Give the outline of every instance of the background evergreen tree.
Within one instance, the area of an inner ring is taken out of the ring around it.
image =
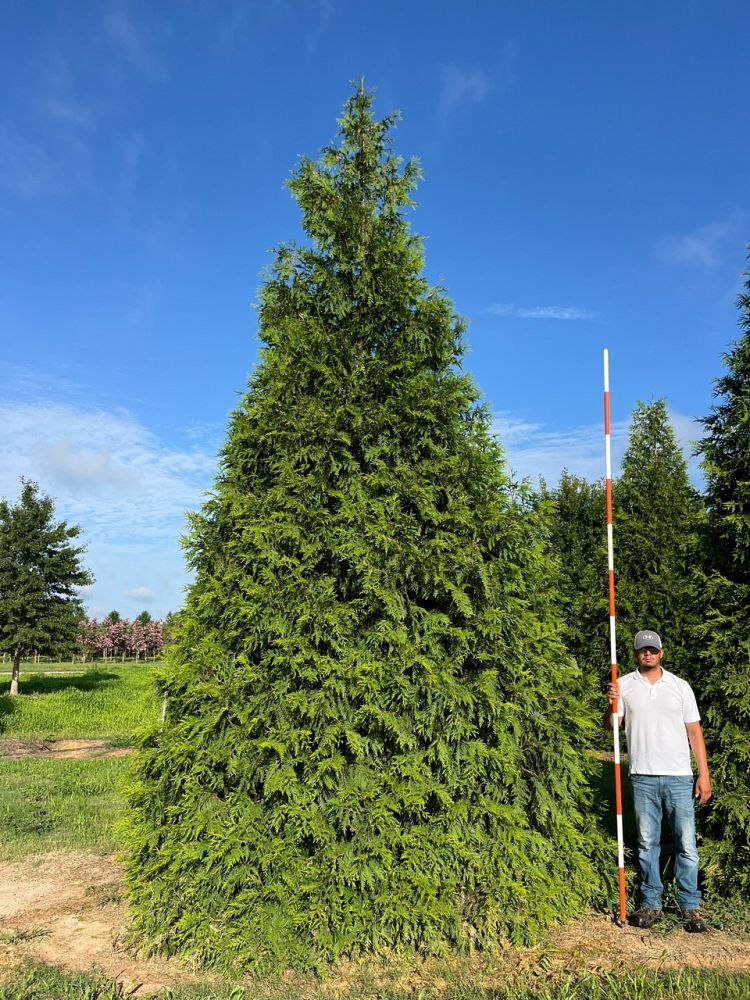
[[[600,677],[607,666],[609,643],[609,607],[608,600],[605,485],[603,481],[592,482],[563,470],[557,488],[549,494],[553,503],[551,544],[562,565],[560,587],[564,621],[564,643],[582,670],[586,688],[601,697]]]
[[[395,116],[374,120],[370,95],[359,86],[345,106],[337,140],[317,162],[304,158],[289,186],[301,207],[308,245],[281,245],[260,297],[261,361],[231,422],[213,497],[193,520],[187,550],[196,575],[161,684],[170,692],[167,725],[146,736],[138,760],[126,824],[127,874],[135,931],[155,949],[192,953],[202,961],[247,968],[306,966],[349,952],[407,945],[430,951],[493,944],[502,933],[520,940],[586,906],[601,888],[596,864],[602,844],[591,812],[583,747],[594,724],[575,699],[576,671],[563,649],[546,524],[529,496],[511,488],[472,381],[460,371],[462,326],[445,294],[423,279],[422,245],[403,219],[419,171],[390,152]]]
[[[16,504],[0,500],[0,647],[12,654],[11,695],[18,695],[21,658],[34,652],[53,653],[61,646],[74,644],[78,626],[85,614],[76,589],[93,582],[93,577],[81,564],[82,548],[71,544],[80,533],[80,527],[54,521],[54,503],[32,482],[23,480],[20,498]]]
[[[695,682],[704,716],[709,759],[714,785],[713,803],[701,816],[711,873],[722,890],[747,895],[750,891],[750,273],[746,274],[745,290],[737,300],[743,334],[724,357],[727,372],[716,381],[715,394],[719,402],[702,422],[707,432],[700,444],[706,481],[707,528],[706,537],[706,577],[704,583],[705,610],[696,632],[696,650],[701,668]]]
[[[613,482],[613,502],[618,650],[618,663],[625,672],[633,667],[632,639],[636,630],[649,624],[660,631],[667,646],[670,665],[692,677],[695,662],[690,637],[696,621],[699,585],[697,578],[702,510],[700,497],[690,484],[686,461],[670,423],[665,401],[657,400],[648,404],[639,403],[632,416],[629,438],[620,476]],[[565,471],[552,497],[554,504],[552,545],[561,562],[566,645],[587,675],[606,676],[609,669],[609,613],[608,608],[605,482],[590,483]]]
[[[700,496],[690,483],[685,456],[677,442],[669,419],[666,402],[660,398],[647,404],[638,402],[632,416],[628,445],[623,460],[621,473],[614,485],[613,504],[616,589],[618,624],[618,660],[624,670],[633,668],[632,638],[637,629],[652,627],[659,631],[665,645],[665,666],[691,681],[695,673],[695,654],[691,639],[697,616],[699,589],[698,570],[703,509]]]

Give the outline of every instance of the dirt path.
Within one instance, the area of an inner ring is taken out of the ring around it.
[[[99,739],[79,739],[21,740],[20,739],[0,739],[0,759],[20,759],[32,757],[51,757],[59,759],[73,759],[103,757],[118,757],[125,756],[132,752],[130,747],[112,747],[107,741]]]
[[[96,964],[109,976],[117,978],[138,996],[166,987],[198,982],[209,983],[208,977],[197,977],[175,960],[141,959],[127,952],[123,943],[127,922],[127,905],[122,896],[121,871],[112,858],[72,852],[49,854],[18,862],[0,862],[0,974],[28,957],[72,970],[88,970]],[[717,930],[703,935],[690,935],[678,929],[665,934],[617,927],[604,915],[592,914],[568,926],[552,931],[544,944],[532,949],[505,948],[489,962],[479,957],[468,959],[466,971],[478,985],[498,984],[519,971],[537,966],[575,971],[612,969],[641,965],[654,968],[709,967],[750,972],[750,938],[738,938]],[[349,983],[357,970],[342,964],[328,982],[332,993]],[[429,969],[404,971],[406,980],[412,987],[420,977],[429,981]]]

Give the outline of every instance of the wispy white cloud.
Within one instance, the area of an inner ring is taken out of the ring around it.
[[[528,478],[534,482],[543,479],[551,486],[557,483],[563,468],[592,482],[605,477],[604,434],[603,425],[587,425],[557,431],[538,423],[524,421],[506,412],[501,412],[494,415],[492,430],[503,444],[509,467],[521,478]],[[691,418],[670,410],[669,417],[678,441],[685,454],[691,479],[698,486],[701,481],[700,463],[693,455],[695,441],[701,436],[700,424]],[[611,425],[611,451],[613,475],[618,475],[622,459],[628,444],[629,421],[618,421]]]
[[[31,97],[31,105],[36,113],[48,124],[66,129],[87,130],[96,124],[96,100],[83,99],[80,95],[68,59],[61,51],[54,49],[48,53],[44,63],[38,70],[37,89]]]
[[[517,306],[512,303],[498,303],[489,307],[487,311],[495,316],[542,320],[561,320],[565,321],[592,320],[596,318],[594,313],[587,309],[577,307],[549,306],[525,307]]]
[[[750,213],[743,211],[734,211],[726,219],[713,222],[686,233],[667,235],[658,241],[654,248],[653,254],[658,261],[670,264],[683,264],[709,270],[716,268],[730,249],[734,250],[734,245],[747,223]]]
[[[306,41],[306,47],[309,54],[314,53],[334,13],[334,7],[333,0],[319,0],[316,4],[317,18],[312,30],[308,33]]]
[[[115,5],[105,12],[103,21],[105,31],[116,52],[133,68],[145,77],[155,81],[164,79],[167,74],[164,66],[156,52],[152,31],[141,21],[136,23],[127,8],[122,5]]]
[[[55,499],[58,516],[83,528],[83,537],[88,546],[87,561],[97,579],[86,599],[88,607],[107,610],[134,601],[133,592],[145,586],[154,593],[160,614],[176,606],[187,578],[178,541],[185,528],[184,511],[198,508],[205,490],[210,487],[216,464],[214,453],[197,445],[177,447],[166,444],[126,411],[91,410],[73,403],[0,401],[0,496],[16,498],[21,475],[35,481]]]
[[[149,587],[143,586],[139,586],[127,591],[125,595],[126,597],[136,601],[140,601],[146,603],[152,603],[155,599],[155,594]]]
[[[12,122],[0,122],[0,187],[12,195],[26,199],[60,193],[67,187],[50,155],[42,145],[22,132]]]
[[[442,82],[440,98],[440,109],[443,114],[449,114],[460,106],[469,103],[479,103],[488,95],[490,87],[490,80],[487,74],[479,67],[475,66],[469,69],[463,69],[453,63],[442,68]]]

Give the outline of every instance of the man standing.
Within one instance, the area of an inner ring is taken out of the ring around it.
[[[607,695],[610,701],[618,700],[618,718],[624,719],[638,840],[641,906],[630,918],[630,924],[648,929],[662,917],[662,884],[659,867],[662,815],[666,816],[674,839],[677,900],[685,919],[686,931],[704,932],[708,929],[699,911],[698,860],[695,832],[694,800],[703,805],[711,797],[711,784],[700,718],[694,694],[689,684],[662,667],[663,650],[660,636],[652,630],[641,630],[635,635],[634,646],[638,669],[624,676],[618,684],[608,684]],[[694,782],[691,760],[691,749],[698,768],[698,776]],[[604,716],[609,727],[613,726],[613,714],[610,706]]]

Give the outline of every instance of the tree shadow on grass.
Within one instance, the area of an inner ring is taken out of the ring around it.
[[[20,697],[27,695],[54,694],[61,691],[72,690],[87,692],[94,690],[112,681],[116,681],[121,679],[118,674],[106,670],[94,669],[83,674],[71,675],[58,675],[54,676],[28,673],[25,678],[22,670],[19,683]],[[8,701],[14,701],[9,696],[5,695]]]

